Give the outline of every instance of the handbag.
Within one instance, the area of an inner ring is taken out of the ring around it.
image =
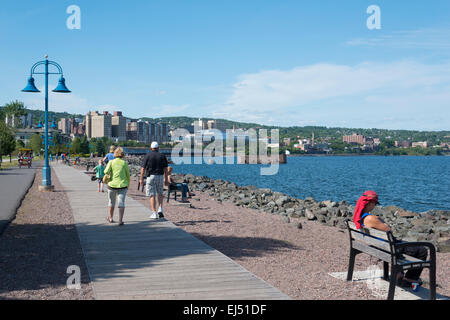
[[[110,182],[111,178],[112,177],[108,174],[105,174],[102,180],[104,184],[108,184]]]
[[[111,174],[105,174],[102,180],[104,184],[108,184],[111,180]],[[112,167],[111,170],[112,172]],[[112,161],[114,161],[113,159]],[[112,163],[111,164],[112,166]]]

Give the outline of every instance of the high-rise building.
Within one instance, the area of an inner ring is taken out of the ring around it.
[[[61,118],[58,122],[58,129],[64,134],[69,134],[71,133],[71,129],[69,119],[67,118]]]
[[[219,130],[224,133],[226,132],[227,128],[228,128],[226,123],[222,120],[209,120],[207,123],[207,128],[202,128],[205,129],[215,129]]]
[[[112,137],[117,139],[118,141],[122,141],[127,140],[127,135],[126,118],[122,116],[122,112],[119,111],[115,111],[111,119],[112,129]]]
[[[111,114],[107,111],[103,112],[103,114],[99,114],[96,110],[95,112],[89,112],[86,116],[86,134],[88,139],[95,138],[105,137],[112,138],[112,118]]]
[[[133,121],[131,121],[126,123],[126,139],[129,140],[137,141],[137,122]]]

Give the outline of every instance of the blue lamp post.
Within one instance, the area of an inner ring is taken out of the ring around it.
[[[63,76],[63,71],[60,65],[55,62],[48,60],[48,56],[45,56],[45,60],[37,62],[32,66],[30,75],[27,86],[21,91],[26,92],[33,92],[31,93],[41,92],[35,87],[33,75],[36,74],[41,74],[45,75],[45,123],[44,121],[45,129],[45,163],[43,169],[42,176],[43,174],[42,182],[42,186],[40,186],[39,190],[44,191],[53,191],[54,187],[51,183],[51,170],[49,165],[48,148],[49,144],[48,135],[48,76],[51,74],[61,75],[57,87],[52,91],[59,93],[70,93],[71,91],[67,88],[65,84],[65,80]],[[44,72],[36,72],[36,68],[41,65],[45,66]],[[57,72],[49,72],[49,65],[53,66],[57,68]]]

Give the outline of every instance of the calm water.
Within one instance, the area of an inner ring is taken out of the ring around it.
[[[247,185],[253,185],[259,188],[267,188],[284,193],[297,198],[314,197],[317,201],[328,200],[338,201],[345,200],[354,205],[359,196],[366,190],[375,190],[379,195],[382,206],[394,205],[418,212],[426,211],[430,209],[450,210],[450,157],[395,157],[365,156],[343,157],[288,157],[288,164],[280,165],[278,174],[271,176],[260,176],[260,167],[269,167],[265,165],[224,165],[212,164],[192,165],[182,164],[173,166],[175,173],[189,173],[199,176],[207,176],[214,179],[221,179],[230,181],[242,186]]]

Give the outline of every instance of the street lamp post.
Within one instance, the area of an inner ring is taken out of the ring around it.
[[[30,75],[27,86],[21,91],[26,92],[34,92],[32,93],[41,92],[35,87],[33,75],[36,74],[41,74],[45,75],[45,143],[45,163],[43,168],[42,177],[42,184],[39,188],[40,191],[53,191],[54,187],[51,183],[51,170],[49,165],[48,148],[49,144],[48,137],[48,75],[53,74],[59,75],[61,76],[59,80],[58,85],[53,91],[59,93],[70,93],[71,91],[67,88],[65,84],[65,80],[63,76],[63,71],[60,65],[53,61],[49,61],[47,56],[45,56],[45,60],[37,62],[32,66]],[[36,72],[36,68],[41,65],[45,66],[44,72]],[[49,72],[49,64],[55,67],[59,70],[56,72]]]

